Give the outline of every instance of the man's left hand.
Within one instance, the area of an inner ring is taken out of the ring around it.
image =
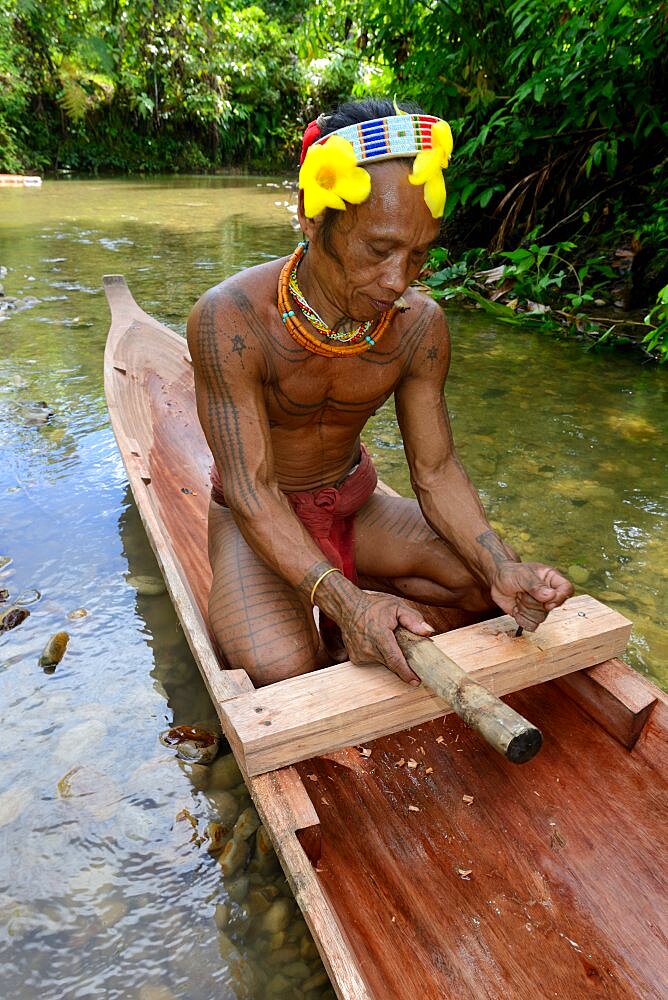
[[[499,566],[491,583],[491,595],[496,604],[506,613],[511,615],[521,627],[528,631],[534,631],[544,620],[550,611],[564,603],[574,592],[573,584],[555,569],[539,563],[510,561]]]

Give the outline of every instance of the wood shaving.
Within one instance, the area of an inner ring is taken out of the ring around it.
[[[318,779],[316,774],[308,774],[307,777],[312,781],[317,781]]]
[[[323,796],[321,797],[321,801],[324,805],[329,806],[330,804],[328,800]]]
[[[368,748],[361,748],[359,752],[364,757],[368,758],[372,755],[372,750]]]
[[[467,880],[472,873],[473,869],[464,869],[458,868],[457,871],[461,878]]]
[[[405,760],[402,756],[399,760],[395,762],[395,766],[400,767],[404,765],[405,764]]]
[[[423,746],[419,746],[418,749],[418,750],[424,757],[425,753],[425,750]]]
[[[436,740],[437,743],[441,744],[444,742],[444,738],[443,736],[439,736]]]
[[[425,770],[425,774],[428,774],[433,773],[433,768],[431,767],[427,767]]]
[[[409,805],[408,808],[408,810],[414,812],[418,812],[420,811],[419,807],[413,805]]]
[[[474,797],[466,794],[462,796],[462,801],[468,805],[472,804],[474,801]]]
[[[418,764],[416,760],[412,758],[408,760],[407,766],[412,769],[417,768]]]

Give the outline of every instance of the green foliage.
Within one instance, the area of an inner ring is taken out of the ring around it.
[[[645,317],[644,322],[651,328],[642,341],[643,346],[650,354],[656,354],[662,364],[668,361],[668,285],[665,285],[658,294],[656,304]]]
[[[604,303],[598,297],[608,282],[617,276],[602,255],[596,254],[579,261],[575,257],[576,244],[567,241],[554,245],[540,245],[535,242],[512,251],[498,251],[490,256],[482,249],[469,250],[462,259],[452,262],[443,247],[432,251],[422,279],[436,299],[462,298],[471,302],[498,320],[515,325],[531,325],[545,333],[567,333],[587,338],[595,344],[613,343],[619,345],[632,342],[622,320],[616,323],[608,318],[600,318],[593,307]]]
[[[415,100],[429,111],[452,121],[456,152],[447,176],[445,235],[453,256],[434,257],[429,280],[436,296],[461,295],[508,322],[528,321],[545,329],[571,329],[609,340],[620,337],[614,320],[603,331],[593,308],[618,298],[604,284],[631,282],[611,253],[604,260],[599,247],[621,248],[621,258],[643,273],[644,286],[630,305],[647,310],[668,278],[668,115],[668,14],[651,0],[374,0],[87,0],[0,0],[0,170],[18,172],[51,165],[82,171],[211,171],[233,165],[253,169],[294,167],[303,126],[311,117],[350,96],[389,95]],[[649,351],[665,353],[665,302],[656,303],[641,326]]]
[[[451,121],[456,138],[455,155],[448,177],[447,217],[466,229],[465,242],[484,241],[496,249],[517,243],[539,224],[545,229],[561,226],[594,230],[605,217],[607,189],[612,185],[634,186],[668,155],[665,96],[668,91],[667,20],[665,11],[650,0],[480,0],[473,5],[462,0],[363,0],[336,7],[331,2],[314,5],[307,15],[319,36],[355,37],[362,53],[371,52],[394,77],[394,90]],[[589,209],[586,223],[582,206]]]

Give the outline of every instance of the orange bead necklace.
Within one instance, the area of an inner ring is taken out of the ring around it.
[[[394,306],[382,313],[372,331],[364,335],[364,339],[358,342],[344,345],[319,339],[317,335],[299,322],[292,307],[290,295],[290,274],[301,260],[305,252],[305,247],[301,242],[281,270],[278,285],[278,308],[283,323],[291,336],[300,346],[317,355],[347,357],[360,354],[376,345],[388,328],[397,310]]]

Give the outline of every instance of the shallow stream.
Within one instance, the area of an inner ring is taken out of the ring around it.
[[[218,178],[139,181],[46,182],[42,189],[0,189],[0,283],[24,308],[0,311],[0,584],[32,612],[19,627],[0,635],[0,760],[0,995],[17,999],[99,997],[150,1000],[261,997],[319,998],[333,995],[282,878],[269,859],[225,876],[216,860],[195,838],[208,822],[247,807],[248,799],[228,761],[208,769],[183,763],[158,738],[172,724],[215,723],[215,714],[165,593],[146,593],[159,575],[130,494],[106,413],[101,363],[109,320],[101,274],[124,273],[140,306],[182,333],[194,299],[228,273],[292,250],[296,237],[289,220],[293,191],[262,178]],[[571,574],[579,588],[615,606],[635,622],[628,662],[667,687],[668,504],[665,442],[668,430],[665,372],[623,357],[599,357],[576,346],[497,325],[475,312],[451,312],[454,353],[448,396],[458,449],[495,523],[526,558],[552,562]],[[387,405],[368,428],[366,439],[383,478],[402,493],[410,488],[392,407]],[[48,636],[65,628],[72,638],[56,671],[47,674],[37,663]]]

